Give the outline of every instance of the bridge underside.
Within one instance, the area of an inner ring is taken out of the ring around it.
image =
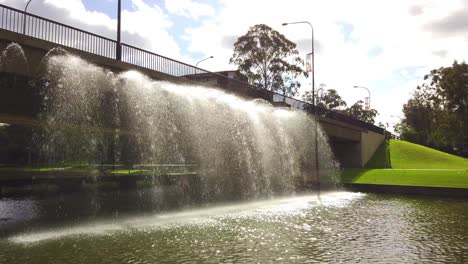
[[[321,120],[321,125],[329,137],[329,141],[336,158],[340,161],[341,166],[347,168],[357,168],[364,167],[371,158],[377,149],[384,141],[384,135],[373,131],[364,129],[340,122],[337,122],[333,120]]]

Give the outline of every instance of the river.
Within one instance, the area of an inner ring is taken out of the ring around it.
[[[117,193],[77,194],[55,197],[4,199],[0,201],[0,208],[2,236],[0,240],[0,263],[268,263],[272,262],[281,263],[423,263],[463,263],[468,261],[468,201],[464,200],[406,196],[367,194],[340,191],[323,193],[319,196],[315,193],[236,203],[200,205],[178,205],[166,206],[171,202],[155,202],[162,197],[150,189],[145,191],[121,191]]]

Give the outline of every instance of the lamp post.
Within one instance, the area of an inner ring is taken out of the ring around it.
[[[118,5],[117,24],[117,35],[116,52],[116,60],[121,61],[121,22],[121,0],[118,0]]]
[[[367,109],[365,109],[369,111],[371,109],[370,104],[370,92],[368,88],[367,87],[359,86],[355,86],[357,85],[353,86],[353,88],[361,88],[367,90],[368,94],[368,95],[367,99],[368,97]]]
[[[315,134],[314,138],[315,148],[315,159],[316,177],[317,185],[320,191],[320,178],[319,171],[318,148],[318,124],[316,107],[315,100],[315,69],[314,60],[315,56],[314,49],[314,30],[313,26],[310,22],[306,21],[298,21],[296,22],[282,23],[283,27],[284,26],[295,24],[306,24],[310,26],[311,30],[311,47],[312,63],[311,61],[312,67],[311,73],[312,75],[312,99],[313,111],[315,123]]]
[[[23,19],[23,30],[22,34],[24,35],[25,34],[26,24],[26,15],[27,9],[29,5],[32,0],[29,0],[26,5],[24,10]]]
[[[210,56],[201,60],[196,63],[196,67],[198,67],[199,63],[200,63],[209,59],[215,58],[213,57],[215,56]]]

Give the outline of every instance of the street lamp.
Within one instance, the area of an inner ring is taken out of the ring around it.
[[[319,171],[318,148],[318,124],[316,107],[315,100],[315,70],[314,59],[315,55],[314,50],[314,29],[311,23],[307,21],[298,21],[296,22],[282,23],[283,27],[284,26],[295,24],[307,24],[310,26],[311,30],[311,41],[312,69],[311,73],[312,75],[312,101],[313,111],[315,123],[315,136],[314,140],[315,144],[315,157],[316,165],[315,163],[316,173],[316,178],[317,184],[320,191],[320,178]]]
[[[116,60],[121,61],[122,50],[121,49],[121,0],[118,0],[118,5],[117,24],[117,34],[116,53]]]
[[[367,90],[368,94],[368,98],[367,96],[368,100],[367,105],[367,109],[365,109],[369,111],[371,109],[370,104],[370,92],[368,88],[361,86],[353,86],[353,88],[361,88]]]
[[[196,67],[198,67],[198,64],[209,59],[215,58],[213,57],[215,56],[210,56],[201,60],[196,63]]]
[[[26,24],[26,15],[27,9],[29,5],[32,0],[29,0],[26,5],[24,10],[23,19],[23,35],[25,34]]]

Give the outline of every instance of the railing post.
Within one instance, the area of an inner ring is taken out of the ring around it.
[[[116,53],[116,60],[121,61],[121,52],[122,54],[121,45],[121,0],[118,0],[118,13],[117,30],[117,34]]]

